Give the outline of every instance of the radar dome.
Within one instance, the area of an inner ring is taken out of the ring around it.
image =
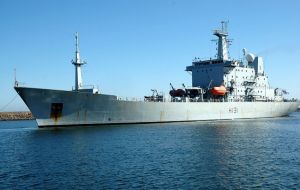
[[[252,63],[254,61],[255,57],[255,55],[251,53],[248,53],[246,56],[246,60],[250,63]]]

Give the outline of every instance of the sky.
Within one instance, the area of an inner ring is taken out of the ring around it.
[[[17,80],[24,86],[42,88],[70,90],[74,84],[74,67],[70,61],[74,59],[75,43],[74,33],[79,32],[80,50],[81,58],[88,63],[82,67],[83,83],[87,85],[95,85],[99,87],[101,93],[112,94],[123,97],[142,97],[151,93],[150,89],[155,89],[168,93],[170,81],[175,87],[180,87],[183,82],[187,86],[191,86],[191,75],[184,71],[186,66],[191,65],[193,57],[207,58],[216,56],[216,44],[210,40],[217,38],[212,35],[213,29],[219,28],[221,21],[229,21],[228,27],[229,37],[233,42],[230,48],[230,56],[237,59],[242,58],[242,49],[245,48],[250,52],[263,57],[265,62],[265,69],[272,87],[278,87],[288,90],[290,97],[300,98],[299,72],[300,68],[300,21],[300,1],[294,0],[277,1],[259,0],[246,1],[234,0],[219,0],[209,1],[187,0],[49,0],[0,0],[0,111],[23,111],[28,109],[13,89],[14,81],[14,69],[16,69]]]

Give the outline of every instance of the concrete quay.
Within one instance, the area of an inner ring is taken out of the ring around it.
[[[31,113],[32,112],[0,112],[0,121],[17,120],[30,120],[34,119]]]

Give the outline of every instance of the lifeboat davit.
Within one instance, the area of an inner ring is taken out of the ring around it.
[[[223,85],[219,87],[213,87],[211,90],[211,94],[221,96],[225,95],[227,91],[225,87]]]

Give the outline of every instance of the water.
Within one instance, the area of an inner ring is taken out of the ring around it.
[[[233,189],[242,188],[285,189],[300,189],[300,111],[289,117],[273,119],[245,120],[210,122],[181,123],[90,127],[47,129],[38,129],[34,121],[22,121],[0,122],[0,189],[143,189]]]

